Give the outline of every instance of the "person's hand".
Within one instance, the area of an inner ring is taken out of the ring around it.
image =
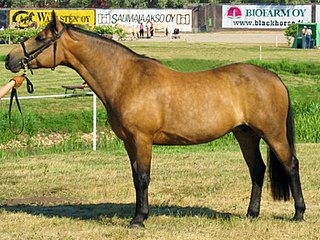
[[[20,87],[25,79],[25,77],[23,76],[16,76],[11,79],[11,80],[15,81],[14,89],[15,87],[16,89]]]

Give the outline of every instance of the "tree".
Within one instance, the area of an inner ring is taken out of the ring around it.
[[[260,0],[256,1],[248,0],[0,0],[0,7],[11,8],[27,8],[31,7],[42,8],[180,8],[189,3],[197,4],[200,3],[208,3],[219,4],[223,3],[236,4],[302,4],[319,3],[319,0],[314,0],[310,1],[304,0]]]
[[[88,7],[95,8],[106,8],[107,4],[104,0],[95,0],[90,2],[92,3],[88,5],[90,6]]]
[[[292,38],[294,38],[297,31],[298,24],[291,24],[290,26],[285,29],[285,33],[284,34],[288,42],[288,46],[292,45],[291,44]]]
[[[162,9],[166,7],[167,5],[167,1],[169,0],[151,0],[149,1],[148,2],[148,8],[157,8]]]

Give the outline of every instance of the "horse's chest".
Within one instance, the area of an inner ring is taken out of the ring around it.
[[[108,121],[112,129],[117,136],[119,138],[123,140],[125,137],[125,130],[122,123],[120,118],[113,115],[109,113],[108,114]]]

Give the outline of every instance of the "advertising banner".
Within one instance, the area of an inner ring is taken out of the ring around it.
[[[44,25],[51,21],[51,17],[52,9],[45,9],[41,10],[31,9],[17,9],[13,10],[10,10],[9,23],[13,25],[17,25],[21,28],[25,28],[31,25],[43,26]],[[66,23],[74,24],[79,25],[87,25],[94,28],[95,18],[94,10],[68,10],[64,9],[64,10],[57,9],[55,12],[58,18],[62,21]]]
[[[145,24],[149,21],[156,25],[163,25],[163,27],[167,27],[173,29],[177,28],[181,31],[188,32],[192,31],[192,9],[96,9],[96,25],[110,25],[115,26],[119,24],[132,27],[138,27],[141,23]]]
[[[320,23],[320,5],[316,5],[315,12],[316,10],[315,15],[315,21],[316,23]]]
[[[260,29],[284,29],[294,23],[311,22],[312,18],[312,5],[222,5],[222,28],[237,28]]]

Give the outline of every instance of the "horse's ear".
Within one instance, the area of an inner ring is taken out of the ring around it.
[[[52,12],[52,25],[55,29],[57,32],[62,28],[63,28],[63,27],[56,14],[54,10]]]

